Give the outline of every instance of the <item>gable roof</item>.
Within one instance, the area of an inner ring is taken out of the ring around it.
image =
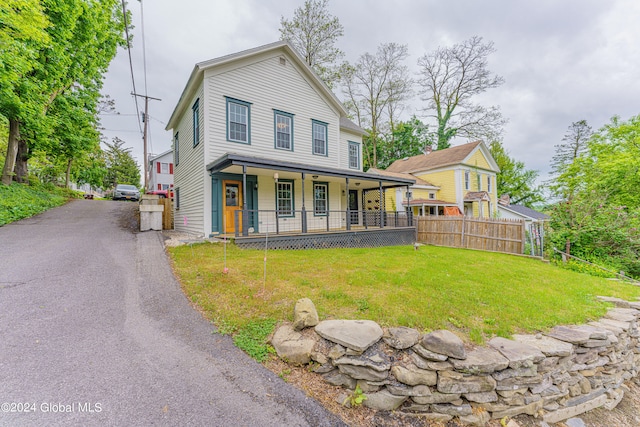
[[[367,132],[352,121],[349,119],[345,117],[340,117],[340,128],[349,131],[362,135],[365,135]]]
[[[505,206],[498,203],[498,209],[504,209],[513,213],[523,216],[538,220],[546,220],[550,219],[550,216],[532,209],[525,206],[519,205],[511,205]]]
[[[155,155],[151,155],[149,158],[150,163],[151,162],[168,154],[173,152],[173,149],[170,149],[160,154]]]
[[[249,58],[262,54],[280,51],[288,56],[300,69],[308,81],[319,93],[325,97],[328,101],[339,113],[341,117],[346,117],[347,113],[344,107],[335,95],[318,76],[290,44],[285,41],[278,41],[272,43],[205,61],[196,64],[193,69],[185,87],[167,123],[165,130],[169,130],[175,127],[178,118],[186,108],[191,98],[203,80],[205,70],[217,67]],[[340,126],[345,127],[357,132],[362,130],[356,125],[352,123],[353,127],[344,125],[341,120]]]
[[[403,159],[397,160],[388,167],[386,171],[397,172],[410,173],[430,170],[462,163],[476,150],[479,149],[483,151],[490,165],[496,170],[500,170],[482,141],[478,141],[456,146],[441,150],[434,151],[428,154],[423,154]]]
[[[387,170],[382,170],[375,168],[368,168],[367,173],[384,176],[392,177],[396,178],[409,179],[415,180],[415,185],[431,186],[432,187],[437,188],[437,186],[417,177],[407,173],[390,172]]]

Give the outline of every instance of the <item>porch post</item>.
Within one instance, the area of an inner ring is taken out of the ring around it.
[[[302,180],[302,208],[301,206],[302,214],[302,218],[301,222],[302,228],[302,234],[307,233],[307,220],[305,202],[305,178],[306,174],[303,172],[302,174],[301,172]]]
[[[247,199],[247,191],[246,187],[247,183],[246,176],[246,165],[243,165],[242,168],[243,175],[242,182],[242,198],[243,202],[242,211],[242,236],[248,236],[248,226],[247,221],[248,223]]]
[[[385,224],[384,217],[383,205],[384,201],[384,196],[383,192],[382,181],[379,181],[379,193],[380,199],[379,203],[380,211],[380,228],[384,228]]]
[[[412,226],[413,209],[410,203],[411,196],[410,193],[410,186],[407,185],[406,189],[408,190],[406,191],[407,197],[407,208],[409,208],[405,211],[407,216],[407,226]]]
[[[346,229],[348,232],[351,228],[351,223],[350,202],[349,183],[349,179],[347,176],[346,181],[346,202],[347,206],[346,211]]]

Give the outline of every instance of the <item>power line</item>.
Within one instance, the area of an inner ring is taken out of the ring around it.
[[[141,26],[142,40],[143,60],[143,64],[144,86],[144,91],[146,97],[148,95],[147,88],[147,79],[146,56],[146,45],[145,40],[144,21],[144,17],[143,2],[144,1],[140,0],[141,16]],[[134,91],[135,93],[135,88]]]
[[[130,38],[128,26],[127,14],[125,0],[121,0],[125,27],[125,32],[127,44],[127,49],[129,61],[131,77],[133,89],[133,93],[137,93],[135,83],[132,58],[131,51]],[[138,103],[137,97],[134,96],[134,100],[137,113],[140,111]],[[140,133],[143,133],[142,127],[139,120],[137,120]]]

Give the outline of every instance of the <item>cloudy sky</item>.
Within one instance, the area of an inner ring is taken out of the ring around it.
[[[505,78],[503,86],[485,93],[479,101],[485,105],[498,105],[507,120],[503,142],[512,157],[525,162],[527,168],[539,170],[542,182],[546,177],[555,144],[559,143],[572,122],[584,119],[595,129],[605,125],[614,114],[626,119],[640,113],[640,2],[636,0],[483,0],[330,0],[329,11],[339,19],[344,28],[344,35],[337,44],[346,54],[345,59],[353,63],[364,52],[374,52],[380,43],[394,42],[408,45],[410,55],[406,64],[416,73],[418,57],[441,46],[450,46],[476,35],[495,43],[496,52],[489,57],[489,70]],[[139,2],[130,0],[129,5],[135,26],[132,53],[136,90],[145,93],[142,28],[146,50],[146,90],[148,95],[163,101],[150,101],[150,153],[160,153],[170,148],[171,136],[164,128],[193,68],[196,63],[279,40],[280,17],[291,18],[295,9],[303,4],[304,0],[161,0]],[[142,136],[133,98],[131,76],[127,52],[120,49],[106,77],[103,93],[115,99],[119,116],[103,116],[104,136],[110,140],[116,136],[126,141],[138,161],[142,165]],[[417,95],[404,114],[421,116],[422,103]],[[140,98],[138,108],[143,111],[144,103]]]

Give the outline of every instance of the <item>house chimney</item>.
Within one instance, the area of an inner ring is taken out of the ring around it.
[[[430,145],[426,145],[428,146],[425,146],[424,150],[424,154],[426,155],[430,154],[433,150],[432,146]]]
[[[510,206],[510,197],[508,194],[505,194],[501,195],[498,201],[499,204],[505,206]]]

